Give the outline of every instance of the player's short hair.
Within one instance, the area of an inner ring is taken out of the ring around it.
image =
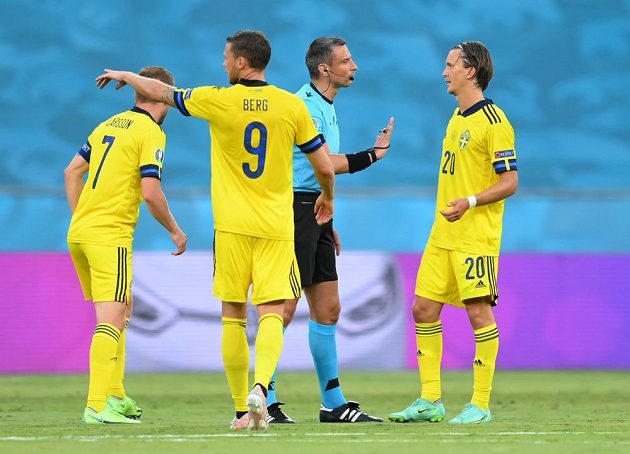
[[[227,37],[227,42],[231,44],[231,49],[235,56],[245,58],[248,62],[251,68],[260,70],[264,70],[269,62],[271,57],[271,47],[268,39],[262,32],[253,30],[244,30]]]
[[[305,61],[311,78],[319,76],[319,65],[323,63],[330,64],[332,63],[333,53],[334,48],[346,45],[346,41],[344,39],[336,37],[321,37],[314,40],[310,45],[307,51]]]
[[[163,67],[159,66],[145,66],[137,73],[141,76],[149,78],[158,80],[170,86],[174,86],[175,82],[174,78],[171,72]],[[143,102],[149,101],[148,100],[136,92],[136,96],[138,101]]]
[[[450,49],[453,50],[458,49],[462,50],[461,57],[465,68],[472,67],[476,68],[476,78],[477,84],[482,90],[485,90],[493,76],[493,62],[489,50],[481,42],[475,41],[464,41]]]

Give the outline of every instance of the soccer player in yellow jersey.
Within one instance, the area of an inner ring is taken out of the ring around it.
[[[308,157],[323,190],[314,205],[317,222],[323,225],[333,217],[334,168],[323,147],[324,139],[317,133],[304,102],[294,95],[267,83],[265,79],[265,69],[270,59],[271,49],[267,38],[261,32],[245,30],[228,37],[224,52],[224,65],[231,87],[207,86],[184,90],[128,72],[106,70],[96,81],[101,89],[111,80],[118,80],[117,89],[128,83],[149,99],[162,101],[178,108],[182,114],[209,121],[211,140],[211,188],[215,228],[214,259],[214,294],[222,300],[223,335],[222,340],[223,361],[236,412],[230,428],[255,430],[267,428],[266,394],[283,346],[283,313],[285,300],[298,297],[300,293],[300,278],[294,251],[292,172],[293,145],[297,145]],[[250,287],[252,303],[258,307],[259,324],[255,348],[256,354],[254,379],[255,385],[248,394],[249,351],[246,335],[246,304]]]
[[[472,398],[459,415],[448,422],[452,424],[474,424],[491,422],[489,401],[499,344],[499,334],[492,310],[498,301],[497,270],[502,228],[504,200],[516,192],[518,180],[513,128],[502,110],[483,95],[493,75],[493,63],[488,49],[480,42],[466,41],[452,48],[448,54],[443,74],[448,92],[454,95],[459,103],[447,127],[439,170],[435,221],[418,271],[413,312],[416,325],[417,352],[421,383],[421,396],[406,409],[389,415],[389,419],[396,422],[425,421],[437,422],[444,418],[445,410],[441,398],[442,329],[440,316],[444,303],[466,309],[474,333],[476,351],[473,363],[474,381]]]
[[[187,239],[173,217],[161,188],[161,173],[164,157],[166,136],[160,126],[166,116],[170,105],[152,101],[137,93],[135,106],[130,110],[114,115],[100,124],[89,136],[86,142],[65,170],[65,182],[67,198],[73,214],[68,233],[68,245],[86,300],[93,300],[96,313],[96,324],[90,350],[90,372],[88,398],[83,420],[89,424],[116,423],[137,423],[142,411],[125,393],[123,385],[125,358],[126,325],[131,315],[132,249],[133,234],[138,217],[140,202],[144,200],[154,218],[166,228],[177,248],[173,255],[185,252]],[[146,67],[139,72],[145,76],[173,84],[173,76],[166,69],[159,67]]]

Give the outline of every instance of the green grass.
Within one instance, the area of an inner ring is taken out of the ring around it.
[[[552,453],[630,452],[630,374],[623,372],[500,372],[496,376],[492,402],[494,421],[487,425],[456,427],[443,423],[344,425],[325,425],[318,422],[319,394],[314,373],[284,373],[279,380],[279,398],[287,402],[285,409],[299,424],[288,426],[274,426],[266,433],[233,433],[227,428],[234,412],[223,374],[140,374],[127,376],[127,390],[144,409],[143,424],[131,426],[85,426],[81,422],[88,377],[82,375],[36,376],[0,376],[0,453],[61,452],[111,453],[122,450],[126,452],[248,452],[284,454],[288,452],[321,453],[426,452],[548,452]],[[418,379],[415,372],[344,372],[341,376],[346,398],[360,401],[367,412],[386,418],[388,412],[401,410],[417,397]],[[443,389],[448,418],[455,416],[470,397],[472,378],[470,373],[452,372],[444,374]]]

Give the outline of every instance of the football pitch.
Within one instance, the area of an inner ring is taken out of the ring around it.
[[[86,375],[28,376],[0,376],[0,453],[59,452],[109,453],[116,452],[164,452],[321,453],[437,452],[551,452],[555,453],[630,452],[630,374],[626,372],[568,371],[562,372],[500,371],[496,376],[492,401],[493,423],[477,426],[450,426],[445,421],[438,423],[320,424],[318,420],[319,394],[314,372],[296,372],[280,374],[278,396],[288,404],[283,409],[299,423],[292,425],[273,425],[267,433],[230,432],[228,425],[233,415],[231,399],[222,373],[164,374],[134,374],[127,377],[126,390],[144,409],[142,424],[125,426],[87,426],[81,423],[87,380]],[[360,401],[364,411],[385,418],[389,412],[401,410],[417,397],[418,381],[416,372],[346,372],[340,375],[346,398]],[[471,396],[472,376],[470,372],[446,372],[443,378],[443,390],[448,419],[455,416]]]

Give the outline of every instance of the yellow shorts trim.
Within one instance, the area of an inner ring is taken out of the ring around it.
[[[213,294],[223,301],[241,303],[247,303],[249,291],[251,285],[251,300],[254,305],[285,299],[299,298],[301,292],[299,271],[295,257],[294,244],[293,240],[276,240],[220,231],[216,231],[214,243],[214,277]]]
[[[464,300],[486,296],[491,296],[492,305],[496,305],[498,297],[497,279],[498,273],[498,256],[488,256],[449,250],[437,247],[431,244],[427,244],[418,271],[415,291],[416,295],[421,296],[442,303],[460,307],[464,307]]]
[[[85,299],[97,302],[118,302],[129,303],[132,278],[132,253],[130,249],[124,247],[83,243],[68,243],[69,249],[80,283]]]

